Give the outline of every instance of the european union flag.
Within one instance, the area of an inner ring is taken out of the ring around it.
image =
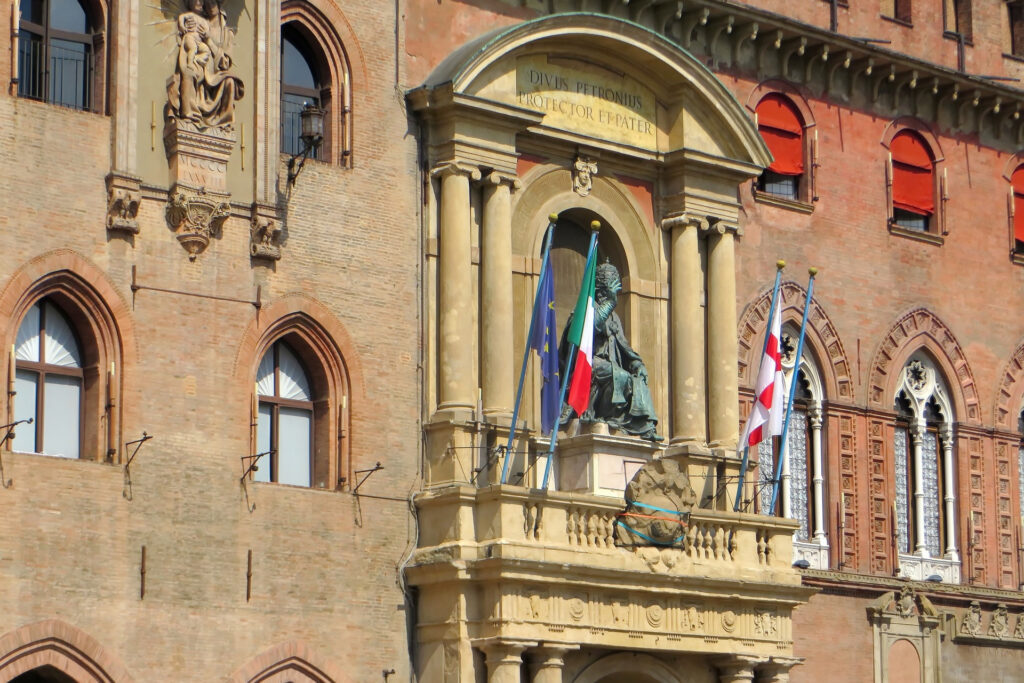
[[[559,365],[557,347],[553,273],[550,260],[548,260],[545,269],[541,274],[542,281],[536,306],[536,316],[531,347],[537,351],[540,359],[543,381],[541,400],[542,429],[545,434],[549,434],[559,418],[560,406],[558,406],[559,385]]]

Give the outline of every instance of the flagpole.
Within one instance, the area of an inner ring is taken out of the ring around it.
[[[763,347],[761,357],[762,364],[766,352],[778,294],[780,287],[782,272],[786,265],[785,261],[780,259],[776,263],[777,272],[773,287],[772,295],[769,310],[769,317],[767,321]],[[748,466],[749,452],[749,445],[744,443],[742,460],[738,480],[737,493],[734,505],[734,512],[738,511],[742,498],[742,492],[745,474]],[[742,436],[746,442],[746,433]]]
[[[513,444],[517,428],[517,423],[526,374],[538,313],[538,305],[547,270],[547,263],[549,259],[554,230],[558,219],[558,214],[553,213],[548,216],[549,221],[542,253],[542,263],[536,291],[530,323],[517,390],[508,441],[506,447],[500,482],[504,485],[507,481]]]
[[[575,343],[570,343],[564,375],[561,380],[558,404],[560,410],[564,403],[569,379],[571,376],[577,349]],[[544,474],[541,489],[547,490],[552,464],[554,457],[560,420],[556,420],[551,431]],[[592,231],[584,273],[586,274],[595,255],[596,249],[596,244],[601,223],[595,220],[590,225]]]
[[[813,285],[818,269],[811,266],[809,270],[809,279],[805,304],[795,357],[795,361],[790,389],[788,393],[786,410],[782,433],[779,460],[773,477],[774,479],[770,510],[774,512],[777,501],[781,478],[781,472],[784,465],[788,451],[787,445],[788,431],[800,365],[809,310],[813,295]]]

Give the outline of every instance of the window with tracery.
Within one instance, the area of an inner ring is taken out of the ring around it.
[[[946,581],[959,581],[959,559],[955,523],[955,502],[953,423],[952,408],[947,391],[932,362],[922,355],[914,355],[901,372],[899,388],[894,401],[896,419],[893,444],[894,490],[893,516],[901,574],[919,580],[937,576]]]

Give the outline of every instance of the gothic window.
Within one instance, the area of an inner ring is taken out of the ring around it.
[[[893,225],[906,230],[917,232],[935,232],[934,215],[936,211],[935,196],[936,192],[934,155],[925,140],[913,130],[902,130],[893,137],[889,145],[889,177],[891,208],[890,220]]]
[[[258,397],[257,432],[257,452],[266,454],[253,475],[253,480],[311,487],[313,472],[313,391],[310,381],[301,361],[286,343],[278,340],[265,354],[259,365],[256,384]]]
[[[955,524],[955,498],[952,407],[945,387],[932,362],[921,354],[915,354],[901,372],[899,386],[894,401],[896,420],[894,432],[894,483],[895,493],[893,512],[901,575],[920,580],[936,576],[947,582],[959,582],[959,560]]]
[[[805,158],[805,124],[797,108],[789,98],[777,93],[769,93],[757,104],[756,113],[758,130],[775,159],[757,181],[757,191],[785,199],[802,200],[807,184]]]
[[[83,362],[77,335],[65,314],[49,300],[44,299],[32,306],[24,316],[18,329],[14,352],[16,369],[14,411],[15,420],[32,420],[32,424],[20,425],[15,433],[13,450],[78,459],[81,451],[82,396],[83,386]]]
[[[323,141],[313,158],[348,167],[351,163],[352,137],[352,94],[351,71],[346,50],[337,31],[347,23],[335,4],[318,0],[283,0],[281,4],[281,52],[280,73],[281,95],[281,153],[291,155],[302,152],[299,114],[306,104],[317,105],[323,112]]]
[[[798,521],[800,525],[794,537],[794,557],[798,560],[806,560],[812,568],[828,569],[827,511],[824,502],[827,498],[825,490],[825,471],[822,404],[824,395],[818,369],[806,348],[794,383],[793,378],[798,330],[790,324],[783,327],[782,340],[783,365],[789,389],[794,392],[793,406],[786,438],[787,444],[785,463],[779,475],[780,482],[779,509],[781,515]],[[758,456],[760,477],[759,509],[765,514],[770,508],[776,456],[781,446],[781,436],[771,440],[766,439],[759,444]]]
[[[945,31],[956,34],[962,35],[965,41],[970,42],[973,36],[972,27],[971,0],[944,0],[943,6],[944,14],[944,27]]]
[[[17,76],[19,96],[45,101],[77,109],[94,109],[94,64],[100,64],[96,43],[101,33],[102,21],[90,11],[88,6],[77,0],[21,0],[19,7],[21,17],[17,47]]]
[[[1015,169],[1011,177],[1011,188],[1010,209],[1013,251],[1018,254],[1024,254],[1024,164]]]
[[[281,59],[281,152],[290,155],[302,153],[300,115],[306,104],[321,107],[321,92],[322,83],[313,50],[296,23],[292,22],[282,26]],[[319,148],[312,158],[321,158],[321,153]]]
[[[1008,16],[1010,40],[1010,52],[1016,56],[1024,56],[1024,0],[1010,0],[1006,5]]]

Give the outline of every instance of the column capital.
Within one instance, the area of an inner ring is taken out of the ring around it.
[[[789,679],[789,675],[790,671],[793,667],[803,663],[804,658],[786,657],[771,657],[769,662],[758,667],[758,683],[787,683]]]
[[[814,401],[808,408],[807,412],[810,425],[813,429],[821,429],[823,422],[823,411],[820,403]]]
[[[926,430],[926,425],[923,420],[919,420],[915,419],[909,426],[909,430],[908,430],[912,443],[916,445],[922,441]]]
[[[672,231],[676,227],[684,228],[692,226],[701,231],[705,231],[709,228],[709,223],[706,217],[687,212],[680,212],[667,215],[661,222],[661,228],[668,232]]]
[[[493,171],[483,176],[483,184],[497,186],[503,184],[507,184],[511,191],[519,191],[522,187],[522,183],[517,176],[510,174],[497,171]]]
[[[719,670],[719,677],[720,683],[746,683],[754,680],[754,668],[768,662],[769,658],[747,655],[730,655],[712,660],[713,665]]]
[[[481,178],[481,173],[478,167],[463,162],[455,161],[447,161],[438,164],[433,167],[430,172],[432,177],[438,176],[443,177],[459,174],[467,176],[471,181],[479,181]]]
[[[953,430],[953,424],[946,422],[939,427],[939,433],[943,448],[952,448]]]
[[[489,661],[508,661],[513,660],[517,663],[521,663],[523,651],[538,645],[537,641],[530,641],[509,639],[497,637],[473,640],[472,645],[484,652]]]
[[[707,216],[707,227],[702,229],[709,234],[717,234],[722,235],[728,233],[732,233],[737,236],[743,236],[743,230],[737,221],[728,220],[711,216]]]

